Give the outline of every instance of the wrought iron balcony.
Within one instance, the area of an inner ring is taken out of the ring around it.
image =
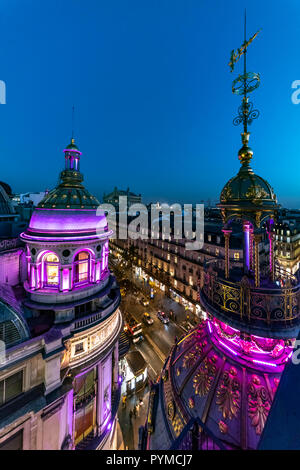
[[[288,280],[284,287],[279,287],[273,282],[264,282],[261,287],[255,287],[249,278],[245,276],[235,282],[223,278],[222,272],[210,268],[205,273],[203,289],[201,289],[200,296],[202,303],[209,313],[223,321],[243,331],[248,331],[254,334],[262,334],[268,337],[274,337],[279,336],[287,338],[296,337],[300,326],[300,282],[296,283]]]

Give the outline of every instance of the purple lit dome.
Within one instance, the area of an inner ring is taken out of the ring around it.
[[[218,322],[208,320],[201,323],[189,334],[174,346],[162,372],[160,382],[154,386],[150,403],[150,413],[148,417],[148,432],[150,432],[150,449],[168,449],[172,448],[191,449],[193,444],[187,441],[190,437],[191,424],[195,419],[199,421],[202,432],[197,438],[197,450],[212,449],[256,449],[262,433],[283,369],[291,349],[286,347],[283,341],[253,337],[245,341],[238,331]]]
[[[72,138],[71,142],[64,151],[65,157],[65,168],[60,174],[60,182],[57,187],[46,194],[33,213],[26,234],[36,236],[58,236],[67,234],[71,236],[75,236],[81,234],[87,236],[104,233],[108,231],[107,221],[104,213],[96,210],[99,205],[97,198],[89,193],[82,184],[83,176],[79,169],[81,153]]]

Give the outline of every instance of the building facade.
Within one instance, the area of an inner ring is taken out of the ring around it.
[[[118,337],[122,327],[122,317],[119,309],[120,295],[118,286],[108,267],[108,240],[111,235],[108,229],[105,214],[96,215],[98,201],[82,186],[83,176],[79,169],[81,153],[73,141],[64,149],[65,168],[61,173],[58,187],[49,192],[34,210],[28,228],[20,237],[24,247],[13,255],[18,268],[19,278],[1,285],[0,300],[2,312],[0,319],[1,356],[0,361],[0,449],[10,448],[51,450],[66,449],[117,449],[116,416],[120,395],[120,383],[118,369]],[[8,252],[2,255],[9,257]]]
[[[174,344],[162,370],[160,380],[151,388],[147,421],[140,444],[143,449],[200,450],[253,450],[258,448],[283,373],[292,356],[294,341],[298,335],[300,324],[300,278],[286,273],[277,273],[274,246],[274,226],[279,208],[274,191],[267,181],[254,173],[249,164],[254,154],[248,144],[249,138],[248,126],[257,114],[252,115],[252,103],[249,103],[247,94],[258,86],[260,77],[256,74],[247,74],[245,62],[245,75],[237,78],[233,83],[233,91],[243,95],[237,123],[243,123],[242,146],[238,153],[241,166],[237,174],[226,183],[221,193],[219,206],[222,215],[225,244],[225,259],[204,266],[204,280],[199,289],[200,302],[208,318]],[[235,222],[239,223],[243,233],[243,265],[239,267],[231,263],[230,248]],[[269,246],[267,268],[261,258],[259,246],[264,236],[268,238]],[[289,436],[289,430],[284,428],[284,439],[287,449],[294,436]],[[240,81],[243,85],[237,92],[235,88]],[[278,281],[284,277],[283,285]]]
[[[115,187],[113,191],[111,193],[103,195],[103,202],[107,204],[111,204],[117,208],[119,207],[119,197],[126,197],[127,199],[127,206],[129,207],[133,204],[141,203],[142,199],[141,198],[141,194],[136,195],[138,194],[132,193],[128,187],[127,190],[121,190],[116,187]]]

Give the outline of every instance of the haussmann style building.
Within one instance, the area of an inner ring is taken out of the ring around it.
[[[60,174],[60,182],[56,188],[49,192],[33,211],[28,228],[20,235],[22,246],[0,255],[1,272],[5,262],[3,257],[11,258],[11,277],[0,288],[0,449],[37,449],[48,450],[71,449],[117,449],[117,425],[116,416],[120,395],[120,381],[118,371],[118,337],[123,324],[119,308],[120,294],[116,281],[108,269],[108,241],[110,234],[105,215],[96,213],[98,202],[83,186],[83,177],[79,167],[81,154],[73,139],[64,151],[65,168]]]

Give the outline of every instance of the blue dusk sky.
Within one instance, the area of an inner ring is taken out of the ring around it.
[[[237,173],[240,166],[237,156],[242,128],[232,126],[241,99],[231,93],[231,82],[236,75],[242,72],[242,61],[238,63],[234,72],[230,73],[228,63],[231,50],[240,46],[243,41],[243,14],[247,7],[247,37],[253,35],[259,28],[263,29],[248,50],[248,70],[261,73],[261,86],[250,96],[255,108],[260,110],[260,116],[251,126],[250,144],[254,152],[252,168],[271,183],[281,205],[300,208],[299,168],[300,160],[300,106],[292,103],[292,82],[300,79],[300,0],[271,1],[263,0],[84,0],[2,0],[0,7],[0,79],[6,83],[6,105],[0,105],[0,129],[1,180],[10,184],[14,192],[41,191],[55,186],[64,163],[62,150],[70,141],[72,105],[75,105],[75,138],[82,153],[81,167],[87,188],[99,197],[116,186],[143,194],[145,202],[159,201],[194,203],[209,199],[216,201],[226,181]]]

